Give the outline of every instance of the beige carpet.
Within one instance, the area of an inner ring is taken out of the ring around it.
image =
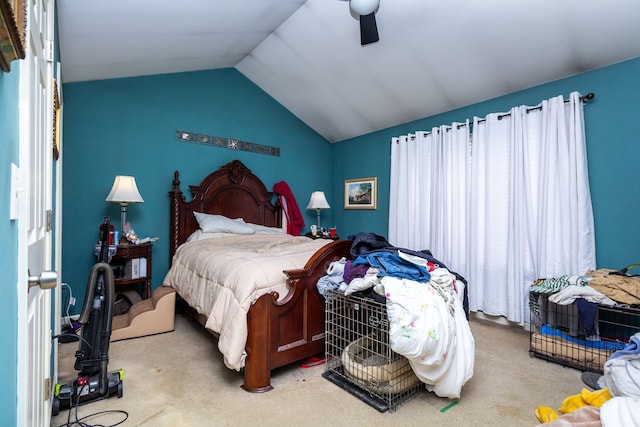
[[[272,376],[273,391],[261,394],[252,394],[241,390],[242,374],[226,368],[217,349],[215,338],[190,319],[177,314],[175,332],[111,343],[109,371],[124,368],[124,396],[120,399],[114,397],[82,406],[77,411],[78,418],[101,411],[126,411],[128,418],[122,426],[239,426],[252,425],[275,426],[423,426],[534,426],[538,423],[533,412],[539,404],[557,408],[566,396],[579,393],[583,385],[579,371],[528,356],[529,334],[521,329],[472,318],[471,326],[476,342],[475,374],[465,386],[458,404],[441,413],[441,410],[452,402],[425,391],[393,412],[381,413],[322,377],[324,366],[305,369],[295,365],[279,369]],[[75,379],[73,367],[77,343],[60,344],[59,383]],[[84,421],[89,424],[112,425],[126,417],[122,412],[97,415]],[[65,425],[70,411],[65,410],[51,420],[53,426]],[[70,420],[75,420],[76,414],[73,410]]]

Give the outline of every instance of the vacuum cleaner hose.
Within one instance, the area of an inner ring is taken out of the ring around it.
[[[104,274],[105,282],[105,305],[107,318],[112,318],[113,304],[115,299],[114,292],[114,276],[112,268],[108,263],[101,262],[94,265],[90,271],[87,283],[87,289],[81,313],[77,321],[82,324],[86,324],[89,320],[92,308],[93,308],[93,301],[95,296],[96,284],[101,273]],[[109,321],[109,333],[111,330],[111,326]]]

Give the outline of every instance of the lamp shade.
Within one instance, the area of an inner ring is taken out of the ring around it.
[[[108,202],[125,204],[130,203],[143,203],[144,201],[138,190],[134,176],[116,176],[111,190],[104,201]]]
[[[320,191],[316,191],[312,193],[312,194],[308,204],[306,208],[309,209],[314,209],[318,210],[323,209],[329,209],[330,207],[326,199],[324,192]]]

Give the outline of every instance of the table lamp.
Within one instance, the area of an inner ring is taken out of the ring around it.
[[[309,209],[315,209],[317,212],[317,220],[318,232],[320,229],[320,211],[323,209],[330,209],[330,206],[327,201],[324,192],[320,191],[314,191],[312,194],[308,204],[306,208]]]
[[[134,176],[119,176],[121,175],[115,177],[112,188],[105,200],[106,202],[115,203],[119,203],[121,206],[121,234],[124,238],[126,232],[125,227],[127,220],[127,205],[131,203],[143,203],[144,201],[138,190]]]

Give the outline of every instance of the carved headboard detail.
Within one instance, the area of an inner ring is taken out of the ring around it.
[[[172,188],[169,192],[170,198],[170,261],[179,246],[199,227],[192,212],[199,212],[222,215],[232,218],[242,218],[247,222],[273,227],[282,227],[282,210],[274,193],[268,191],[263,182],[256,176],[240,160],[233,160],[206,176],[199,185],[189,185],[192,200],[187,201],[180,187],[179,172],[175,170]]]

